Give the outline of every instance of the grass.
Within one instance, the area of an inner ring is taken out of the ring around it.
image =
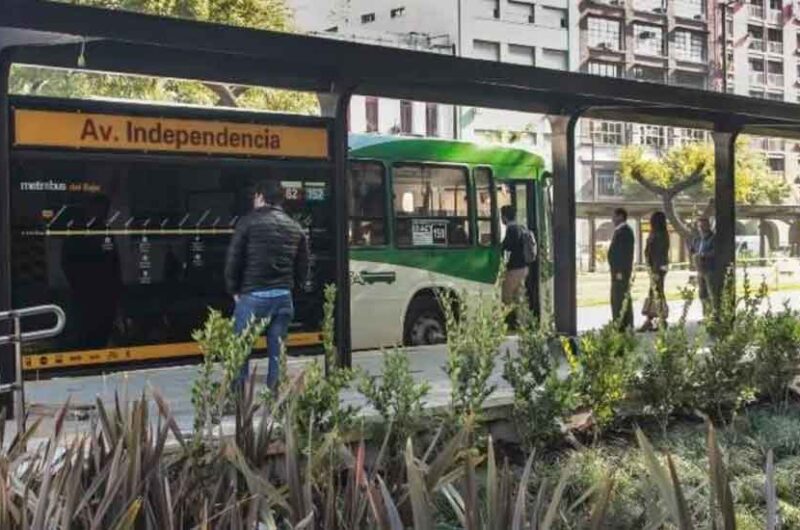
[[[796,407],[779,410],[770,406],[760,406],[749,410],[727,427],[718,429],[719,439],[730,474],[736,512],[737,529],[763,529],[766,510],[764,469],[768,449],[774,450],[776,471],[776,487],[783,524],[782,529],[800,529],[800,410]],[[647,506],[652,507],[658,494],[648,477],[641,453],[632,436],[626,433],[606,440],[596,446],[574,451],[573,455],[577,468],[567,493],[566,505],[573,502],[606,473],[613,473],[615,488],[604,529],[642,528],[645,520],[649,520]],[[657,428],[648,431],[648,436],[659,451],[668,451],[673,457],[695,521],[695,528],[709,528],[708,512],[708,462],[705,425],[701,422],[686,421],[673,426],[664,437]],[[541,470],[543,477],[557,473],[566,454],[557,456]]]

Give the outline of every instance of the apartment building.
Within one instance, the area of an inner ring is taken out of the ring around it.
[[[577,42],[577,3],[569,0],[289,0],[295,9],[297,25],[303,31],[391,46],[396,46],[479,59],[561,69],[576,69],[578,65]],[[351,103],[351,131],[463,138],[469,140],[509,143],[548,154],[548,128],[544,117],[523,113],[467,107],[454,107],[429,103],[390,100],[357,96]]]

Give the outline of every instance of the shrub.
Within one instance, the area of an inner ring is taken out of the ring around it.
[[[358,390],[363,394],[380,415],[384,422],[383,427],[387,432],[392,470],[402,463],[400,456],[407,440],[413,437],[424,424],[427,414],[424,408],[424,400],[430,390],[430,384],[424,381],[417,383],[411,371],[407,353],[402,349],[398,348],[383,353],[383,362],[380,376],[374,376],[362,371],[359,376]]]
[[[242,366],[247,360],[257,340],[264,332],[266,322],[252,319],[240,335],[235,332],[234,319],[223,317],[221,312],[211,309],[202,328],[194,331],[192,337],[199,345],[200,350],[203,354],[203,363],[198,377],[193,383],[191,391],[191,400],[195,410],[194,421],[194,428],[197,433],[208,431],[214,423],[219,421],[224,411],[232,405],[236,399],[234,383],[239,376]]]
[[[712,314],[705,322],[705,329],[709,340],[706,353],[698,364],[697,377],[698,389],[696,406],[701,410],[722,420],[728,412],[735,412],[744,404],[753,399],[754,395],[751,373],[753,367],[752,353],[758,328],[759,312],[767,293],[766,285],[762,283],[757,291],[753,291],[746,271],[745,270],[741,296],[737,295],[735,279],[732,273],[727,276],[720,298]]]
[[[681,315],[676,323],[659,326],[652,344],[644,350],[641,361],[641,369],[636,379],[636,395],[644,407],[644,412],[656,417],[665,433],[670,418],[677,410],[693,402],[694,377],[699,349],[698,339],[690,337],[686,327],[688,311],[693,302],[694,290],[687,288],[682,291],[684,303]]]
[[[338,433],[353,425],[356,410],[351,406],[341,406],[341,393],[353,382],[354,376],[352,369],[338,366],[336,355],[334,324],[336,289],[332,284],[325,287],[324,313],[322,329],[325,367],[317,360],[312,361],[304,372],[302,382],[294,403],[293,418],[296,430],[301,440],[318,439],[319,434]]]
[[[589,409],[592,415],[595,439],[615,418],[619,404],[625,399],[633,373],[636,340],[631,330],[620,330],[616,323],[610,322],[598,330],[593,330],[585,333],[578,338],[577,353],[571,339],[563,338],[562,343],[578,397],[578,404]]]
[[[479,415],[485,400],[496,388],[488,382],[495,366],[495,359],[501,346],[506,339],[508,310],[501,301],[498,287],[490,293],[471,296],[464,293],[459,297],[449,292],[440,293],[440,302],[446,317],[447,337],[447,360],[444,369],[450,379],[453,413],[459,418]]]
[[[800,313],[790,308],[787,301],[780,312],[774,312],[770,309],[758,321],[755,345],[755,364],[753,372],[753,382],[759,393],[776,403],[786,400],[788,396],[789,386],[794,379],[800,366]]]
[[[541,326],[526,304],[522,304],[517,313],[519,318],[519,339],[517,356],[507,351],[504,368],[504,377],[512,387],[514,396],[513,411],[516,425],[526,446],[530,449],[546,445],[561,437],[562,418],[573,408],[575,398],[571,378],[567,377],[563,380],[559,377],[559,357],[554,356],[551,347],[556,337],[551,325]]]

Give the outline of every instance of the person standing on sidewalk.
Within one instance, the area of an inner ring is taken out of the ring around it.
[[[608,259],[611,275],[611,305],[613,321],[623,330],[633,328],[633,315],[630,294],[630,284],[633,270],[634,248],[635,239],[633,231],[627,222],[627,211],[622,208],[618,208],[614,211],[612,219],[615,227],[608,253]]]
[[[714,271],[715,267],[714,250],[714,239],[715,235],[711,227],[710,220],[706,217],[700,217],[697,221],[697,227],[698,235],[693,241],[691,247],[691,252],[696,270],[697,276],[698,295],[702,304],[704,316],[709,316],[713,311],[715,307],[715,302],[716,290],[714,284]]]
[[[669,266],[669,259],[670,241],[665,212],[657,211],[652,214],[650,221],[650,234],[647,240],[644,253],[650,276],[649,293],[645,301],[642,312],[646,320],[639,330],[643,332],[655,330],[654,320],[658,320],[660,326],[665,326],[669,309],[665,294],[665,279]]]
[[[292,291],[295,286],[303,286],[308,278],[309,253],[306,235],[302,227],[281,208],[283,193],[278,181],[268,180],[256,185],[253,196],[253,210],[237,223],[228,249],[225,271],[226,286],[236,303],[234,313],[235,327],[237,334],[245,329],[252,318],[269,320],[266,332],[269,361],[268,365],[267,386],[274,390],[278,384],[280,352],[294,314]],[[249,375],[249,359],[244,364],[237,386],[241,387]]]

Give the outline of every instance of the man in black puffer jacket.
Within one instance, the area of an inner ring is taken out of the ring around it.
[[[252,318],[267,319],[269,323],[266,331],[269,362],[267,378],[267,384],[270,389],[276,389],[279,376],[279,357],[282,343],[286,338],[294,313],[292,290],[295,286],[304,286],[308,276],[309,258],[307,239],[303,228],[280,207],[283,196],[280,184],[275,181],[266,181],[256,186],[253,198],[254,210],[240,220],[237,224],[228,250],[225,273],[227,291],[234,297],[236,304],[234,315],[236,331],[241,332]],[[249,361],[246,361],[237,385],[241,386],[249,375]]]

